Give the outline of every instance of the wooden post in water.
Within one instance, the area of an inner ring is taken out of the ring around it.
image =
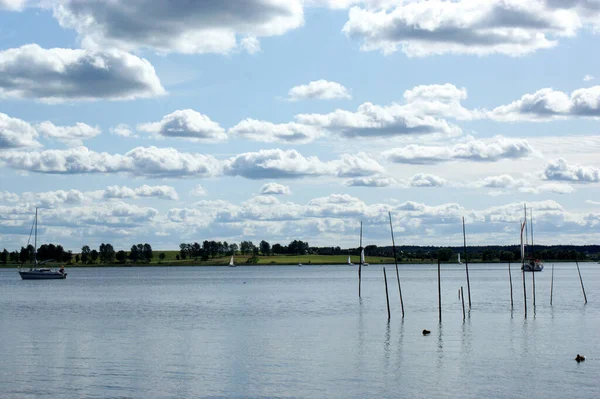
[[[551,284],[551,289],[550,302],[551,307],[553,303],[553,284],[554,268],[554,264],[552,264]]]
[[[386,271],[384,266],[383,268],[384,280],[386,296],[387,310],[388,315],[388,319],[389,321],[391,317],[390,310],[389,299],[387,282]]]
[[[441,291],[441,266],[439,258],[438,260],[438,299],[439,317],[439,321],[441,324],[442,320],[442,310]]]
[[[582,278],[580,271],[580,270],[577,260],[576,263],[579,275],[580,280],[583,293],[585,302],[586,305],[587,303],[587,299]]]
[[[360,233],[359,254],[359,258],[358,279],[358,293],[360,299],[361,297],[361,284],[362,254],[362,222],[361,220],[360,227]]]
[[[463,287],[461,286],[460,290],[462,302],[463,322],[466,318],[465,309],[464,297],[463,292]]]
[[[471,308],[471,297],[470,284],[468,266],[468,262],[467,249],[466,240],[465,221],[463,216],[462,221],[463,229],[464,249],[465,262],[466,274],[468,290],[468,296],[469,308]]]
[[[513,286],[512,282],[511,267],[510,262],[509,260],[508,265],[509,278],[510,288],[510,292],[511,306],[511,310],[513,307],[513,303],[514,305],[513,298]]]
[[[390,227],[393,246],[393,254],[395,262],[396,273],[399,292],[400,301],[402,313],[402,318],[404,318],[404,311],[403,300],[399,275],[397,260],[395,245],[391,216],[391,212],[389,212]],[[387,285],[386,288],[387,290]]]
[[[531,273],[532,273],[532,282],[533,288],[532,286],[533,293],[533,297],[534,315],[535,313],[536,300],[535,289],[535,266],[534,268]]]
[[[524,303],[524,307],[525,317],[527,317],[527,304],[526,289],[525,272],[523,269],[522,271],[523,285]]]

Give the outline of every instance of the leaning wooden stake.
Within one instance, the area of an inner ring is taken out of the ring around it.
[[[441,267],[440,260],[438,260],[438,299],[439,319],[440,324],[442,321],[442,310],[441,291]]]
[[[551,307],[553,303],[553,284],[554,268],[554,264],[552,264],[551,284],[551,289],[550,302]]]
[[[388,315],[388,319],[389,321],[391,317],[390,310],[389,299],[387,281],[386,272],[385,267],[383,268],[384,280],[386,296],[387,310]]]
[[[583,293],[585,302],[586,305],[587,303],[587,299],[584,286],[582,279],[581,272],[580,274],[580,270],[577,260],[576,263],[579,275],[580,280]]]
[[[464,249],[465,265],[467,281],[468,291],[468,295],[469,309],[471,306],[471,299],[470,282],[469,278],[468,261],[467,251],[466,238],[465,224],[464,217],[462,219],[463,229]]]
[[[509,278],[510,288],[510,293],[511,305],[511,309],[512,309],[514,304],[513,299],[513,288],[511,270],[511,265],[509,260],[508,265]]]
[[[358,293],[360,299],[361,297],[361,281],[362,257],[361,253],[362,249],[362,222],[361,220],[360,227],[360,235],[359,254],[359,259],[358,278]]]
[[[395,245],[391,216],[391,212],[389,212],[390,227],[393,246],[393,254],[395,262],[396,273],[399,292],[400,301],[402,313],[402,318],[404,318],[404,311],[403,300],[399,275],[397,260]]]
[[[463,293],[463,287],[461,286],[460,290],[462,302],[462,308],[463,316],[463,320],[467,319],[466,318],[465,310],[464,295],[462,295]]]

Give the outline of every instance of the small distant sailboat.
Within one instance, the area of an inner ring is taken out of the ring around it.
[[[458,264],[462,264],[460,256],[460,253],[458,253]]]
[[[19,274],[23,280],[53,279],[66,279],[67,274],[62,266],[60,269],[38,268],[38,266],[46,262],[38,262],[37,257],[37,241],[38,211],[36,207],[34,223],[32,227],[35,231],[34,238],[34,263],[35,267],[31,268],[27,271],[22,271],[21,265],[19,268]]]
[[[236,267],[235,263],[234,262],[234,256],[232,255],[230,259],[229,266],[230,267]]]
[[[369,263],[365,262],[365,258],[364,249],[362,249],[361,252],[361,264],[364,266],[369,266]]]
[[[347,264],[350,266],[354,266],[356,265],[351,262],[351,257],[349,254]]]

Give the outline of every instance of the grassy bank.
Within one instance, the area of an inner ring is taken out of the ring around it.
[[[154,257],[150,263],[130,263],[132,262],[109,264],[102,264],[98,262],[89,264],[74,263],[70,264],[50,262],[44,264],[43,267],[55,268],[61,265],[68,267],[120,267],[143,266],[151,267],[154,266],[225,266],[229,264],[230,256],[211,258],[204,261],[199,258],[195,259],[194,258],[182,260],[176,258],[180,251],[154,251]],[[257,263],[249,263],[250,255],[237,255],[234,257],[236,265],[260,265],[264,266],[289,265],[320,265],[347,264],[348,255],[287,255],[257,256]],[[393,257],[367,257],[366,260],[370,265],[387,264],[394,264]],[[437,259],[405,259],[398,264],[429,264],[436,263]],[[10,263],[5,265],[0,265],[0,268],[16,268],[20,265]],[[357,265],[359,261],[359,256],[352,256],[351,261]],[[480,259],[470,260],[469,263],[483,263]],[[164,253],[166,257],[162,261],[158,258],[160,253]],[[546,260],[545,263],[559,263],[563,261]],[[29,268],[32,264],[25,264],[22,268]],[[495,261],[486,263],[507,263],[505,262]],[[517,265],[520,262],[512,262]],[[455,263],[453,262],[443,262],[446,263]]]

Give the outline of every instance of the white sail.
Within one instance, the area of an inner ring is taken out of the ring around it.
[[[460,257],[460,253],[458,253],[458,263],[461,264],[462,263]]]
[[[346,263],[351,264],[351,257],[349,254],[348,258],[348,262]]]
[[[235,266],[234,260],[234,256],[232,255],[230,259],[229,266]]]

